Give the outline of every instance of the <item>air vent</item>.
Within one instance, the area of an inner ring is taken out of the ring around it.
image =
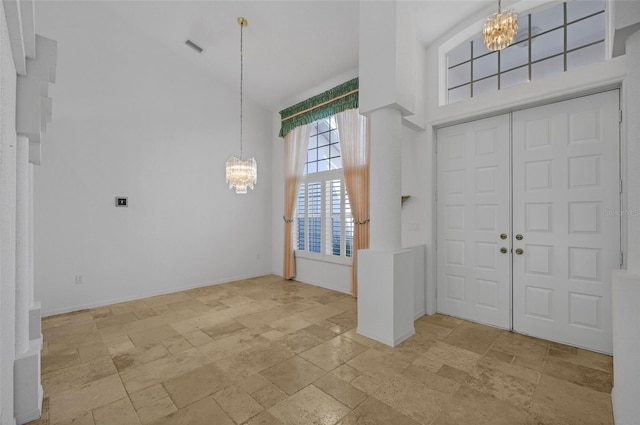
[[[204,49],[191,40],[187,40],[186,39],[185,44],[200,54],[201,53],[205,50]]]

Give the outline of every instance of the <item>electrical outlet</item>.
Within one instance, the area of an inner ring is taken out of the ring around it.
[[[75,275],[75,284],[84,284],[84,280],[82,275]]]

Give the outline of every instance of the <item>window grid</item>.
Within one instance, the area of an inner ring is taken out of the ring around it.
[[[308,147],[303,180],[299,187],[293,237],[296,250],[333,258],[350,258],[352,253],[354,225],[342,170],[342,164],[338,133],[334,116],[313,123]]]
[[[447,65],[448,72],[468,64],[470,65],[470,75],[468,81],[446,88],[449,95],[454,90],[469,86],[470,90],[470,97],[474,98],[474,84],[480,82],[493,78],[497,78],[497,89],[501,90],[501,77],[508,72],[527,67],[528,80],[531,81],[533,77],[533,65],[556,57],[563,56],[563,71],[566,72],[568,68],[568,58],[569,54],[605,42],[604,38],[582,44],[573,48],[568,48],[568,31],[571,26],[583,21],[605,13],[604,9],[586,15],[572,20],[568,22],[568,17],[567,2],[563,3],[563,24],[547,29],[536,34],[532,34],[532,13],[527,14],[527,18],[528,28],[527,37],[511,45],[506,49],[519,48],[519,44],[527,43],[528,57],[527,63],[502,69],[502,51],[488,52],[474,57],[474,40],[468,41],[469,45],[469,59],[463,60],[452,65]],[[532,45],[534,40],[545,35],[558,30],[563,30],[563,47],[562,52],[549,55],[533,60],[532,55]],[[497,55],[497,61],[498,71],[479,78],[474,78],[474,65],[477,61],[491,55]]]

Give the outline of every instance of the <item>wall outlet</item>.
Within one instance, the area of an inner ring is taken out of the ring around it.
[[[75,284],[84,284],[84,280],[82,275],[75,275]]]

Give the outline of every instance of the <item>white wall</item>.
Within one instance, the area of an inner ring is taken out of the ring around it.
[[[239,93],[220,84],[144,36],[124,38],[118,30],[119,19],[99,2],[38,2],[39,32],[58,41],[58,79],[52,93],[56,101],[54,116],[43,151],[43,165],[35,171],[35,260],[36,298],[42,300],[43,314],[51,314],[269,273],[271,269],[271,131],[272,114],[245,98],[245,156],[255,156],[258,163],[258,186],[246,195],[236,195],[226,186],[224,165],[228,156],[239,153]],[[128,196],[129,208],[114,208],[114,196]],[[116,50],[102,34],[121,39]],[[75,284],[75,275],[82,275],[84,284]]]

